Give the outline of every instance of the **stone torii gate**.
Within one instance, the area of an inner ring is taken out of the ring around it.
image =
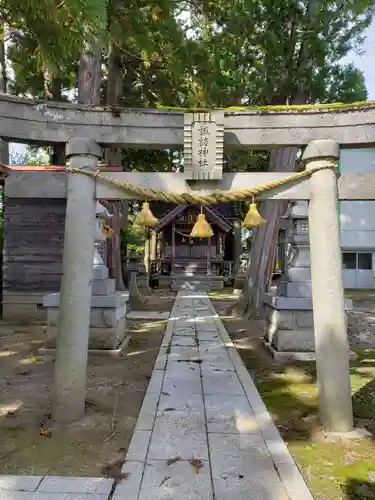
[[[107,177],[143,188],[159,189],[181,194],[193,189],[206,193],[210,190],[226,190],[257,186],[266,182],[287,177],[286,173],[222,174],[223,148],[260,148],[306,146],[303,157],[311,176],[263,193],[256,198],[279,200],[308,200],[314,324],[320,410],[322,422],[328,431],[349,432],[353,427],[349,372],[348,347],[342,278],[342,265],[338,213],[338,200],[375,200],[375,174],[346,174],[337,179],[337,173],[330,166],[339,159],[340,147],[362,147],[374,144],[375,106],[360,110],[348,107],[336,112],[319,108],[278,111],[253,110],[195,113],[149,110],[124,110],[115,118],[107,110],[57,103],[40,104],[22,99],[0,96],[0,135],[4,140],[42,144],[66,143],[66,151],[70,169],[96,173],[103,146],[164,148],[185,147],[185,173],[109,173]],[[65,173],[38,172],[34,173],[16,172],[6,179],[6,196],[43,197],[67,197],[62,287],[61,291],[59,335],[55,371],[54,417],[60,420],[76,420],[84,414],[94,238],[96,200],[135,199],[135,194],[88,175],[80,175],[69,170]]]

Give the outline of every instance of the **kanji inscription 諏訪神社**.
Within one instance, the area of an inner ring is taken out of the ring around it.
[[[224,112],[219,112],[201,113],[186,113],[184,116],[184,171],[186,180],[222,180],[223,149],[224,137]]]

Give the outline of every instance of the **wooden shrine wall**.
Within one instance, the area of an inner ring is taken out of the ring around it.
[[[62,265],[66,200],[62,199],[29,199],[7,198],[4,205],[4,239],[3,262],[3,293],[26,292],[59,292],[62,273]]]

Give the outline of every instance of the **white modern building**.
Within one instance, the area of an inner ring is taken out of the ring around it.
[[[341,242],[343,253],[343,278],[345,288],[352,289],[372,289],[374,285],[375,259],[375,201],[342,201],[339,208],[340,212]],[[345,149],[341,151],[340,162],[340,169],[342,173],[354,173],[375,172],[375,148],[366,148],[364,149]]]

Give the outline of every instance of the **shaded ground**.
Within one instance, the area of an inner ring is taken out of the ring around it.
[[[286,363],[274,362],[261,346],[262,321],[250,321],[239,318],[225,316],[225,312],[230,302],[228,292],[223,293],[211,295],[212,301],[256,384],[264,400],[291,452],[301,468],[311,488],[316,500],[348,500],[375,499],[375,443],[373,438],[342,442],[334,442],[324,437],[317,415],[317,395],[315,363]],[[375,436],[375,351],[370,349],[357,350],[360,359],[351,364],[351,382],[356,425],[365,427]],[[374,311],[375,299],[374,303],[368,306]]]
[[[89,358],[87,396],[86,403],[87,409],[85,417],[79,422],[64,428],[56,427],[51,420],[51,393],[53,385],[54,360],[50,358],[36,356],[37,350],[43,339],[43,329],[39,327],[26,327],[12,328],[0,322],[0,433],[1,437],[0,456],[0,473],[44,475],[48,474],[86,476],[97,476],[102,473],[114,476],[119,474],[121,463],[126,453],[165,329],[166,322],[138,322],[128,322],[127,327],[131,336],[128,351],[122,358],[94,357]],[[169,310],[173,299],[152,293],[147,310]],[[41,426],[45,430],[50,437],[40,435]]]

